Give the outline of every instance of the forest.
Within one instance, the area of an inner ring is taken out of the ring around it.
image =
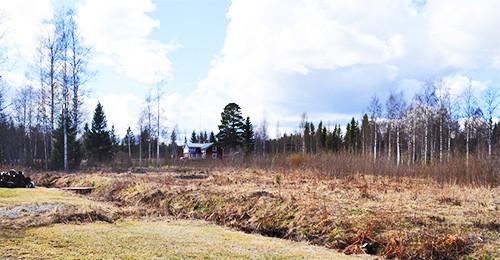
[[[302,114],[301,121],[293,131],[281,133],[278,122],[276,135],[272,137],[268,130],[268,123],[264,120],[257,126],[253,125],[250,118],[242,115],[243,108],[234,103],[228,104],[223,110],[219,132],[193,131],[189,140],[181,140],[178,125],[168,131],[160,122],[160,90],[158,86],[156,95],[148,94],[145,100],[140,118],[128,128],[125,136],[118,136],[113,126],[108,126],[104,108],[98,103],[91,121],[85,122],[89,116],[83,107],[88,90],[87,82],[96,73],[88,69],[88,62],[92,54],[92,49],[84,45],[76,24],[74,12],[69,10],[60,13],[50,22],[55,29],[40,40],[35,64],[27,73],[35,84],[17,87],[13,95],[7,95],[10,87],[3,79],[0,84],[0,161],[5,164],[47,169],[75,170],[83,167],[100,165],[141,166],[157,166],[178,161],[182,156],[182,145],[188,141],[196,143],[212,142],[222,144],[227,154],[239,153],[241,161],[264,162],[274,158],[286,158],[293,154],[296,160],[308,160],[300,157],[342,157],[358,158],[361,164],[371,163],[405,167],[462,164],[469,170],[469,164],[484,171],[484,164],[490,165],[490,175],[496,183],[494,163],[499,161],[500,133],[498,122],[499,90],[497,86],[490,86],[479,93],[470,83],[459,96],[453,95],[449,86],[440,80],[428,81],[412,98],[406,99],[403,92],[391,92],[384,100],[374,95],[359,119],[355,116],[344,126],[328,120],[316,122],[309,121],[306,113]]]

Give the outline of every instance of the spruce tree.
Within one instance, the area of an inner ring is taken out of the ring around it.
[[[310,124],[309,122],[305,122],[304,126],[304,130],[303,135],[304,142],[303,142],[305,147],[304,148],[306,152],[306,153],[310,153]]]
[[[68,165],[70,169],[74,169],[78,167],[81,161],[82,154],[81,149],[80,143],[77,139],[77,130],[75,126],[71,124],[70,117],[66,117],[67,138],[68,156]],[[59,116],[58,125],[54,132],[53,136],[54,148],[51,159],[51,164],[53,169],[62,169],[64,166],[64,137],[63,120],[63,116]]]
[[[127,146],[127,148],[129,160],[131,159],[132,152],[132,148],[135,144],[135,137],[130,127],[128,127],[126,134],[122,142],[122,144]]]
[[[217,135],[220,144],[227,148],[231,149],[235,149],[241,146],[243,142],[243,130],[244,122],[243,118],[241,114],[241,108],[235,103],[230,103],[226,105],[221,115],[221,124],[217,127],[219,127],[219,132]]]
[[[199,141],[198,136],[197,136],[195,131],[193,131],[191,137],[190,142],[193,143],[198,143]]]
[[[217,141],[217,140],[213,131],[210,133],[209,142],[212,143],[216,143]]]
[[[243,127],[243,139],[245,152],[247,155],[253,152],[255,147],[255,139],[254,135],[253,126],[251,122],[249,117],[247,117],[245,121],[245,123]]]
[[[110,132],[107,128],[107,123],[105,115],[103,109],[102,105],[98,103],[95,110],[92,122],[91,129],[86,126],[85,133],[85,146],[89,160],[93,162],[99,163],[109,161],[113,158],[113,146],[114,142]]]
[[[112,125],[110,133],[110,137],[112,145],[112,150],[114,155],[117,151],[118,153],[120,143],[119,138],[116,134],[115,128],[114,125]]]

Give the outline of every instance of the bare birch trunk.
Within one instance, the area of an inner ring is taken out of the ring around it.
[[[391,126],[390,128],[391,124],[389,122],[388,133],[388,161],[391,161]]]
[[[399,126],[396,126],[396,142],[397,158],[397,164],[399,167],[401,159],[400,146],[400,133]]]
[[[424,139],[424,157],[423,164],[426,165],[427,163],[428,146],[428,127],[427,125],[428,123],[426,118],[425,122]]]
[[[376,128],[377,126],[375,120],[374,123],[374,141],[373,145],[374,157],[374,162],[376,162],[377,158],[377,128]]]

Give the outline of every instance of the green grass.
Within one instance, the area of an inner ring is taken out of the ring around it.
[[[47,203],[61,203],[75,205],[88,205],[96,203],[82,197],[76,196],[68,192],[62,191],[58,189],[50,188],[46,188],[24,189],[25,188],[16,189],[0,188],[0,207],[20,205],[24,204]]]
[[[45,227],[33,228],[27,230],[22,234],[17,233],[0,239],[2,246],[0,256],[5,257],[48,258],[53,259],[84,258],[102,258],[106,259],[115,258],[126,259],[189,258],[220,259],[231,258],[246,259],[250,258],[265,259],[348,259],[360,257],[347,256],[325,248],[279,239],[266,237],[234,231],[200,221],[176,221],[122,221],[115,224],[96,223],[81,225],[59,224]]]
[[[19,229],[13,229],[3,228],[0,232],[0,259],[7,258],[84,259],[182,259],[187,258],[220,259],[234,258],[239,259],[341,259],[359,258],[360,256],[348,256],[323,247],[313,246],[307,244],[235,231],[201,221],[175,220],[150,221],[144,220],[121,220],[114,224],[110,224],[98,222],[87,224],[60,224],[38,227]],[[0,189],[0,207],[28,204],[47,203],[61,203],[75,205],[81,207],[113,207],[105,202],[95,202],[73,194],[55,189],[37,188],[35,189]],[[38,216],[25,216],[35,218]]]

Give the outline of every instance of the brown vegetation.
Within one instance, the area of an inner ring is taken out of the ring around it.
[[[345,253],[367,253],[392,258],[427,258],[442,259],[466,256],[486,256],[497,257],[500,249],[498,231],[495,220],[499,214],[498,187],[479,186],[475,185],[461,186],[451,183],[440,182],[438,178],[425,178],[429,175],[405,174],[391,176],[328,173],[327,168],[335,172],[352,163],[348,161],[336,166],[327,166],[325,161],[307,159],[302,163],[307,166],[316,165],[310,169],[303,167],[293,170],[286,166],[286,161],[275,162],[274,170],[219,167],[201,170],[182,168],[172,168],[148,174],[127,174],[105,173],[57,175],[35,175],[36,182],[58,187],[89,185],[97,187],[90,196],[95,199],[113,202],[121,208],[123,216],[173,216],[179,218],[202,219],[248,232],[253,232],[275,237],[308,242],[340,250]],[[323,169],[328,174],[318,174],[319,169]]]

